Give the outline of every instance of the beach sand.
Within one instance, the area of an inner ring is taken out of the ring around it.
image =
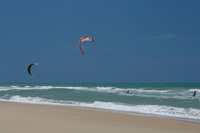
[[[57,106],[44,105],[28,104],[16,103],[4,102],[0,102],[0,133],[200,133],[200,125],[197,125],[185,122],[163,118],[159,118],[151,117],[130,115],[126,114],[122,114],[104,111],[91,110],[87,109],[80,109],[67,107]]]

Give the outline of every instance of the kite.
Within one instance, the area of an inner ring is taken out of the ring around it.
[[[85,36],[81,38],[79,42],[79,48],[83,55],[84,53],[81,47],[81,43],[84,41],[89,41],[93,42],[93,39],[92,38],[88,36]]]
[[[31,76],[35,76],[31,73],[31,69],[33,65],[38,65],[38,63],[32,63],[34,64],[30,64],[28,67],[28,72]]]

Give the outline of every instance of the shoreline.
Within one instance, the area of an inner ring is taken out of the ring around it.
[[[119,133],[123,132],[126,133],[138,132],[149,133],[169,133],[167,132],[176,133],[199,133],[200,129],[200,125],[190,123],[176,120],[165,118],[161,118],[150,116],[149,117],[145,116],[132,115],[128,114],[123,114],[115,112],[97,110],[82,108],[58,106],[47,105],[35,104],[17,103],[11,102],[0,102],[0,132],[7,133],[28,133],[26,132],[33,133],[56,133],[54,132],[61,133],[67,132],[74,133],[84,132],[91,133],[108,133],[112,132]]]
[[[189,123],[197,125],[200,125],[200,119],[198,119],[184,118],[178,117],[166,116],[154,114],[150,114],[137,112],[124,111],[120,111],[108,109],[97,108],[91,107],[75,106],[71,105],[73,106],[68,105],[70,106],[66,105],[64,105],[62,106],[64,107],[70,108],[81,109],[91,110],[102,111],[114,113],[116,113],[128,115],[141,116],[155,118],[162,118],[167,119],[176,120]],[[53,105],[51,106],[61,106],[63,105]]]
[[[101,111],[115,113],[123,114],[127,115],[142,116],[154,118],[160,118],[169,119],[176,120],[189,123],[197,125],[200,125],[200,119],[185,118],[177,117],[167,116],[154,114],[142,113],[138,112],[124,111],[114,110],[110,109],[106,109],[91,107],[78,106],[70,105],[65,105],[49,104],[45,104],[29,103],[16,102],[4,101],[0,101],[0,103],[2,102],[15,103],[26,104],[41,105],[53,106],[57,106],[69,108],[79,109],[90,110]]]
[[[0,101],[1,102],[15,103],[26,104],[40,105],[55,106],[59,106],[69,108],[79,109],[90,110],[101,111],[115,113],[130,115],[139,116],[151,117],[154,118],[154,117],[157,118],[162,118],[176,120],[180,121],[185,122],[191,123],[196,125],[200,125],[200,119],[183,118],[179,117],[163,116],[164,115],[151,114],[136,112],[125,111],[121,111],[109,109],[105,109],[92,107],[76,106],[72,105],[62,105],[44,104],[30,103],[14,102],[4,101]]]

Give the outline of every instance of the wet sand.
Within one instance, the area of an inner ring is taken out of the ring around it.
[[[17,103],[4,102],[0,102],[0,133],[135,133],[182,133],[200,133],[200,125],[197,125],[190,123],[180,121],[164,118],[151,117],[131,115],[104,111],[91,110],[87,109],[80,109],[67,107],[46,105],[27,104]]]

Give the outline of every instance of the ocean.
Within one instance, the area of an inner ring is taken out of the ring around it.
[[[56,105],[61,106],[87,108],[111,111],[130,114],[145,115],[150,116],[165,117],[175,119],[181,119],[193,121],[193,120],[200,123],[200,83],[76,83],[72,84],[66,83],[68,84],[0,84],[0,101],[15,102],[23,103],[40,104]],[[196,96],[193,95],[196,90]]]

